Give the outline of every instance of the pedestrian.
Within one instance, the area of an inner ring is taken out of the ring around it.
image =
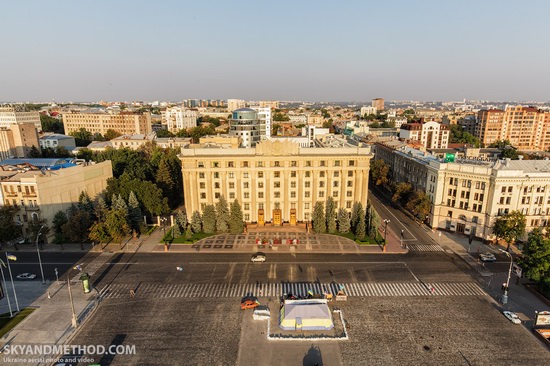
[[[133,298],[135,297],[135,291],[134,289],[130,289],[130,297]]]
[[[435,293],[435,289],[432,285],[431,287],[431,291],[433,295]]]
[[[260,296],[263,296],[263,291],[261,288],[259,291]]]

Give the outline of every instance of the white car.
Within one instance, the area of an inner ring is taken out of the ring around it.
[[[516,324],[521,324],[521,321],[517,314],[513,312],[509,311],[503,311],[503,315],[507,318],[513,323]]]
[[[266,257],[264,253],[261,253],[260,252],[253,254],[251,257],[251,261],[254,262],[264,262],[266,261]]]
[[[27,273],[23,273],[21,274],[16,276],[17,279],[22,280],[32,280],[36,278],[36,276],[35,274]]]
[[[483,254],[479,254],[479,259],[484,262],[494,262],[497,260],[494,254],[490,253],[481,253]]]

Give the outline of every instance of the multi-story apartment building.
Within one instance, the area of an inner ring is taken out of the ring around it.
[[[436,122],[426,122],[424,123],[406,123],[401,126],[399,137],[408,140],[414,140],[418,141],[428,149],[446,148],[448,146],[449,136],[449,126]]]
[[[257,116],[260,122],[260,139],[262,140],[271,138],[271,108],[269,107],[253,106],[250,108],[257,112]]]
[[[550,162],[543,160],[500,160],[489,157],[483,159],[472,157],[467,157],[451,160],[403,147],[395,148],[382,144],[376,144],[376,159],[380,158],[391,162],[390,168],[392,180],[397,182],[402,181],[414,183],[415,189],[425,191],[433,203],[427,221],[433,227],[474,236],[487,240],[493,239],[492,226],[497,218],[517,209],[526,216],[527,231],[548,225],[550,218]]]
[[[189,129],[197,126],[197,120],[199,116],[198,110],[193,109],[189,109],[181,107],[174,107],[170,108],[167,108],[163,116],[165,125],[166,124],[168,131],[175,132],[184,129]],[[225,117],[228,114],[224,113]]]
[[[0,127],[4,127],[8,128],[14,124],[33,124],[38,131],[42,131],[41,127],[40,116],[38,111],[28,111],[20,110],[16,107],[6,106],[2,106],[0,109]]]
[[[259,118],[258,113],[256,110],[249,108],[240,108],[232,111],[232,117],[229,121],[229,135],[242,138],[242,147],[254,147],[261,139],[261,122]]]
[[[27,157],[33,146],[40,149],[38,134],[35,125],[31,123],[16,123],[14,124],[9,124],[8,127],[0,127],[0,160],[6,159],[10,157]]]
[[[77,165],[66,159],[8,159],[0,163],[0,189],[2,193],[1,205],[9,204],[20,208],[14,219],[23,224],[24,233],[30,220],[36,219],[45,219],[50,227],[55,214],[60,210],[66,212],[72,205],[77,203],[80,193],[85,190],[93,200],[105,190],[107,185],[107,179],[112,177],[112,169],[110,161],[93,164]]]
[[[322,115],[312,114],[308,114],[307,117],[307,124],[310,125],[320,126],[322,125],[324,121],[324,117]]]
[[[244,100],[236,99],[227,99],[227,108],[229,112],[232,112],[237,109],[244,108],[246,107],[246,103]]]
[[[382,98],[376,98],[372,99],[372,107],[373,107],[377,110],[375,111],[380,111],[384,110],[384,99]]]
[[[368,115],[367,116],[372,114],[376,115],[377,109],[375,106],[362,106],[360,110],[360,116],[363,117],[366,115]]]
[[[338,206],[350,211],[354,201],[366,204],[368,189],[369,170],[371,155],[369,147],[358,147],[347,144],[329,145],[325,147],[304,148],[290,141],[278,141],[266,140],[257,144],[255,148],[225,148],[206,146],[189,146],[181,150],[184,195],[186,208],[189,215],[194,211],[202,212],[206,205],[216,203],[221,194],[230,202],[237,199],[242,207],[245,221],[261,224],[268,222],[278,225],[288,222],[292,225],[299,221],[311,220],[314,204],[319,201],[324,202],[329,196],[333,197]]]
[[[152,132],[151,121],[151,114],[148,112],[122,112],[118,114],[110,114],[102,112],[94,113],[77,112],[75,113],[63,113],[63,120],[65,133],[69,134],[72,132],[76,132],[83,128],[92,133],[100,133],[103,135],[110,129],[123,134],[146,134]]]
[[[523,150],[548,150],[550,147],[550,112],[545,111],[532,107],[515,106],[508,107],[504,110],[493,109],[489,110],[482,110],[478,112],[478,124],[477,137],[480,138],[481,142],[487,145],[499,140],[509,140],[512,145],[517,148]]]

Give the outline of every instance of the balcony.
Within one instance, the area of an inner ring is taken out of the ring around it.
[[[37,204],[36,206],[32,205],[25,205],[24,207],[26,211],[39,211],[40,209],[40,208]]]

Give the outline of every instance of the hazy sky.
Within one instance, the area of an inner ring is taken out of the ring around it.
[[[0,69],[0,101],[180,100],[190,98],[218,99],[235,98],[258,100],[366,101],[374,97],[383,97],[388,100],[459,100],[464,99],[515,100],[549,100],[550,80],[550,1],[464,0],[291,1],[216,1],[98,1],[21,1],[2,2]]]

